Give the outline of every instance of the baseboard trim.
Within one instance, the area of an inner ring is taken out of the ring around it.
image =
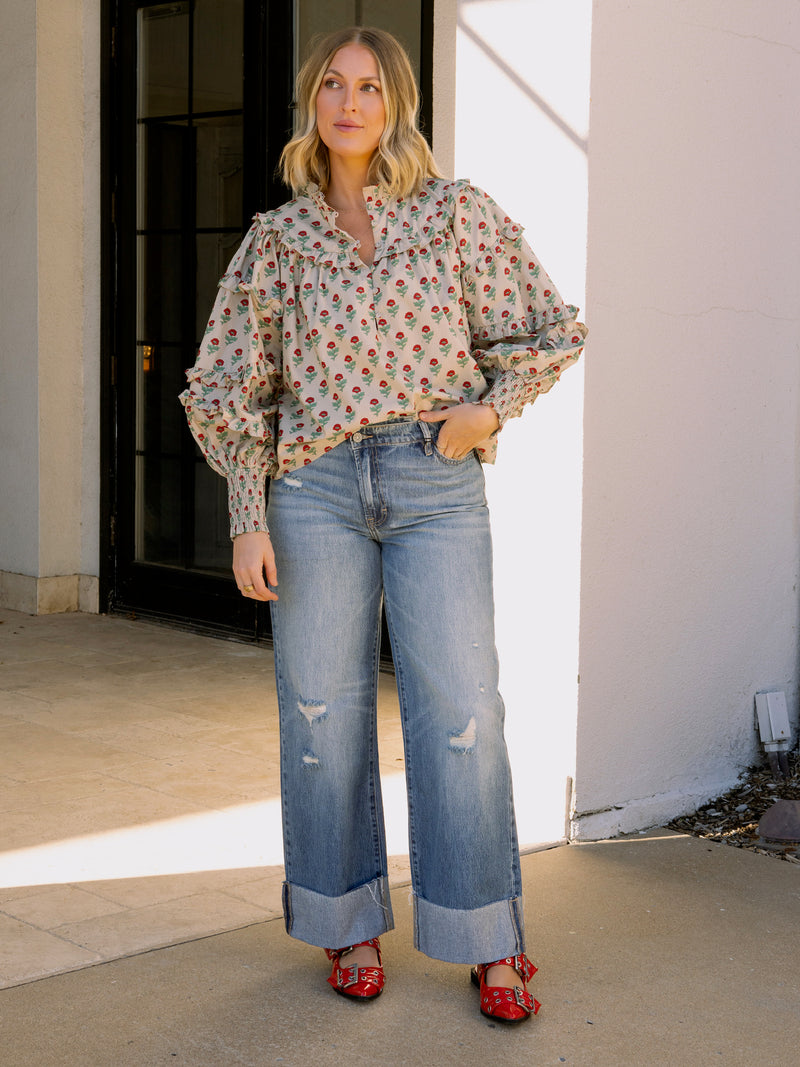
[[[39,577],[0,570],[0,607],[33,615],[61,613],[78,611],[95,614],[99,612],[99,580],[96,576],[77,574]]]

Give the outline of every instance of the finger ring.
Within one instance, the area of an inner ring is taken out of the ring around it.
[[[253,585],[246,585],[242,588],[244,592],[251,592],[255,589]]]

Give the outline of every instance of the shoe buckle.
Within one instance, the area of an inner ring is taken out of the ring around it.
[[[513,989],[514,1000],[516,1005],[530,1012],[532,1008],[532,999],[530,994],[522,988],[516,985]]]

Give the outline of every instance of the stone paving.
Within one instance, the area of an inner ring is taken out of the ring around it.
[[[279,915],[282,857],[280,828],[277,711],[269,650],[116,617],[71,614],[33,617],[9,611],[0,612],[0,987],[261,921]],[[380,676],[381,767],[387,798],[392,883],[407,881],[401,735],[393,678]]]

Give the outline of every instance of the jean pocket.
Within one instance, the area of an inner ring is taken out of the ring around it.
[[[447,457],[439,450],[438,443],[433,442],[433,453],[443,464],[453,466],[459,466],[467,463],[470,459],[477,458],[477,453],[475,449],[471,450],[464,456],[460,458],[453,458]]]

